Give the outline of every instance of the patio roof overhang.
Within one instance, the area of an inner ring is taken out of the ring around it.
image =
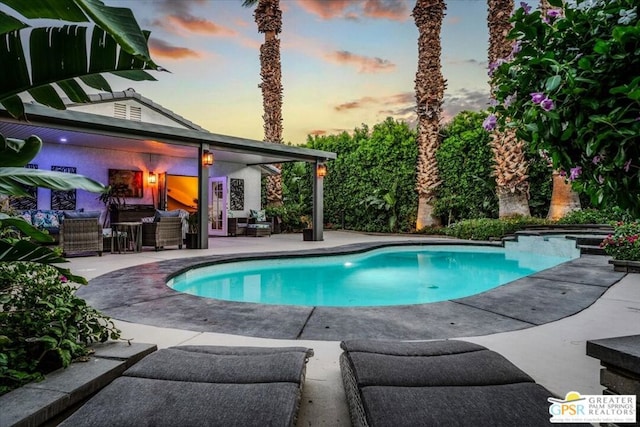
[[[13,119],[5,110],[0,109],[0,132],[6,137],[23,139],[33,135],[39,136],[47,143],[63,143],[70,145],[109,149],[133,152],[161,154],[177,157],[196,158],[200,147],[206,144],[217,160],[250,165],[262,165],[295,161],[320,162],[337,158],[335,153],[281,144],[277,144],[195,130],[186,129],[110,117],[69,110],[57,110],[33,104],[25,104],[26,120]]]

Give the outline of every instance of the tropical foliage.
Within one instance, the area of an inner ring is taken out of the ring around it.
[[[617,205],[640,215],[640,119],[640,75],[630,71],[640,69],[640,25],[637,0],[576,0],[570,1],[548,0],[552,7],[544,15],[523,3],[512,17],[513,29],[509,35],[513,50],[493,64],[494,72],[492,81],[497,102],[487,123],[500,129],[511,129],[537,149],[546,150],[557,168],[562,170],[577,189],[590,195],[592,203],[599,206]]]
[[[130,9],[107,7],[99,0],[57,0],[53,2],[10,0],[0,0],[0,4],[6,5],[14,12],[10,15],[0,11],[0,61],[3,65],[3,78],[0,82],[0,103],[15,117],[23,117],[24,107],[18,94],[27,91],[38,103],[64,110],[64,103],[55,89],[62,91],[73,102],[87,102],[89,98],[79,81],[92,88],[104,91],[111,91],[109,84],[101,74],[108,72],[133,80],[155,80],[145,69],[160,70],[150,57],[146,41],[148,34],[141,31]],[[35,19],[60,20],[69,24],[53,25],[49,22],[34,27],[31,23]]]
[[[75,296],[75,288],[51,266],[28,262],[0,263],[0,395],[12,389],[31,381],[40,379],[45,374],[60,367],[67,367],[74,359],[88,355],[87,344],[93,342],[103,342],[109,339],[118,339],[120,334],[111,321],[87,305],[85,301]]]
[[[39,245],[53,240],[9,211],[6,197],[26,197],[25,185],[61,190],[80,189],[102,193],[106,189],[102,184],[78,175],[35,170],[22,167],[35,157],[42,147],[42,140],[35,136],[23,140],[0,137],[0,269],[0,394],[35,379],[55,368],[69,365],[73,359],[88,354],[87,343],[119,338],[120,333],[110,321],[74,295],[75,287],[66,282],[86,283],[85,279],[60,266],[65,261],[59,250]],[[139,28],[130,10],[108,7],[98,0],[60,0],[45,2],[40,1],[0,0],[2,4],[12,9],[11,15],[0,11],[0,58],[3,68],[3,79],[0,83],[0,104],[14,117],[23,117],[24,109],[19,93],[26,91],[38,102],[56,108],[65,108],[56,90],[62,90],[72,101],[81,102],[89,99],[75,77],[87,85],[102,90],[111,90],[99,73],[109,72],[132,79],[146,79],[151,77],[142,69],[159,69],[149,57],[145,34]],[[84,25],[50,25],[40,28],[28,28],[30,20],[38,18],[88,23]],[[88,45],[87,39],[88,31],[93,31]],[[29,54],[22,48],[29,44]],[[24,16],[24,20],[13,16]]]
[[[88,96],[76,78],[88,86],[102,90],[112,90],[101,73],[108,72],[134,80],[153,79],[144,69],[161,69],[150,58],[146,40],[148,35],[141,30],[130,10],[105,6],[100,0],[59,0],[47,3],[36,1],[0,0],[10,14],[0,11],[0,58],[3,65],[3,78],[0,82],[0,103],[14,117],[22,117],[25,111],[19,93],[26,91],[39,103],[64,110],[65,106],[56,90],[60,90],[75,102],[88,101]],[[78,175],[32,169],[21,168],[37,155],[43,144],[36,135],[24,140],[6,138],[0,134],[0,196],[24,197],[29,195],[24,190],[25,185],[61,190],[81,189],[102,193],[106,189],[102,184]],[[52,239],[19,219],[0,212],[0,261],[33,260],[49,263],[57,263],[65,261],[57,253],[37,244]],[[29,239],[17,239],[2,231],[19,228]],[[64,276],[82,283],[84,279],[74,276],[66,269],[58,267]],[[41,26],[31,27],[33,22],[47,22]],[[56,20],[57,26],[43,20]],[[90,30],[92,35],[87,39]]]

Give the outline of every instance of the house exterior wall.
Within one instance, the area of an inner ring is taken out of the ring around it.
[[[157,185],[149,186],[147,179],[149,172],[164,173],[175,175],[197,176],[199,163],[196,159],[165,156],[157,154],[136,153],[105,149],[82,147],[53,143],[45,143],[42,150],[31,163],[37,164],[40,170],[51,170],[51,166],[76,167],[76,173],[108,185],[108,169],[138,170],[143,171],[143,198],[126,198],[126,204],[158,204]],[[222,162],[216,162],[210,169],[210,176],[215,177],[239,178],[245,180],[245,211],[234,211],[233,216],[248,216],[249,209],[260,209],[260,190],[261,174],[259,169],[255,167],[248,167],[241,164]],[[98,199],[99,195],[82,190],[76,190],[76,206],[89,211],[96,210],[104,211],[105,207]],[[51,190],[38,187],[38,209],[51,209]],[[154,192],[152,197],[152,188]]]
[[[184,129],[188,129],[188,127],[145,105],[134,99],[121,99],[111,101],[91,104],[75,105],[68,107],[69,110],[82,112],[110,117],[116,117],[114,113],[114,103],[127,105],[127,113],[126,118],[130,119],[131,106],[141,108],[141,122],[169,126]]]
[[[230,200],[230,185],[229,180],[233,178],[244,180],[244,210],[228,210],[233,217],[248,217],[250,209],[257,210],[261,208],[261,171],[255,167],[249,167],[239,164],[220,162],[216,162],[210,171],[210,177],[227,177],[227,204]]]

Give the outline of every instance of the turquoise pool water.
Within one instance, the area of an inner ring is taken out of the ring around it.
[[[357,254],[319,257],[285,258],[235,262],[193,269],[170,280],[167,285],[177,291],[208,298],[267,304],[343,307],[418,304],[449,300],[477,294],[559,264],[571,259],[516,251],[505,252],[503,248],[472,246],[395,246]]]
[[[208,298],[255,303],[313,306],[378,306],[428,303],[460,298],[480,293],[569,260],[568,258],[505,250],[501,248],[474,246],[395,246],[356,254],[319,257],[285,258],[235,262],[193,269],[170,280],[167,285],[177,291]]]

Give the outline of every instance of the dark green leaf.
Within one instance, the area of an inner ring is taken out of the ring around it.
[[[55,19],[73,22],[84,22],[88,21],[86,16],[73,0],[2,0],[2,2],[29,19],[43,18],[48,19]]]
[[[73,79],[69,79],[57,83],[57,86],[60,87],[70,100],[70,101],[78,103],[85,103],[90,101],[89,97],[82,87],[81,87],[77,81]]]
[[[98,182],[80,175],[60,172],[14,167],[5,167],[0,169],[0,194],[14,194],[5,190],[6,186],[19,184],[35,186],[59,190],[64,190],[81,189],[92,192],[100,193],[105,191],[106,187]]]
[[[0,11],[0,34],[4,34],[13,31],[28,27],[28,25]]]
[[[599,54],[607,54],[609,51],[610,47],[609,43],[603,40],[597,40],[594,47],[593,51]]]
[[[555,75],[548,78],[545,83],[545,88],[547,92],[551,92],[558,88],[562,80],[560,75]]]
[[[151,60],[147,44],[147,40],[130,9],[105,6],[104,3],[98,0],[76,0],[77,4],[89,15],[98,26],[110,34],[126,52],[147,62],[147,68],[156,69],[157,67]]]
[[[20,97],[16,95],[7,97],[1,100],[0,103],[7,111],[11,115],[15,118],[23,118],[25,112],[23,103]]]
[[[82,82],[95,89],[102,91],[113,92],[110,86],[104,77],[100,74],[88,74],[90,75],[81,76],[79,77]]]
[[[111,73],[111,74],[134,81],[154,81],[158,80],[145,71],[141,70],[124,70],[122,71],[115,71]]]
[[[52,86],[47,85],[36,87],[27,91],[33,97],[35,101],[47,106],[58,109],[65,109],[65,105],[61,98]]]

